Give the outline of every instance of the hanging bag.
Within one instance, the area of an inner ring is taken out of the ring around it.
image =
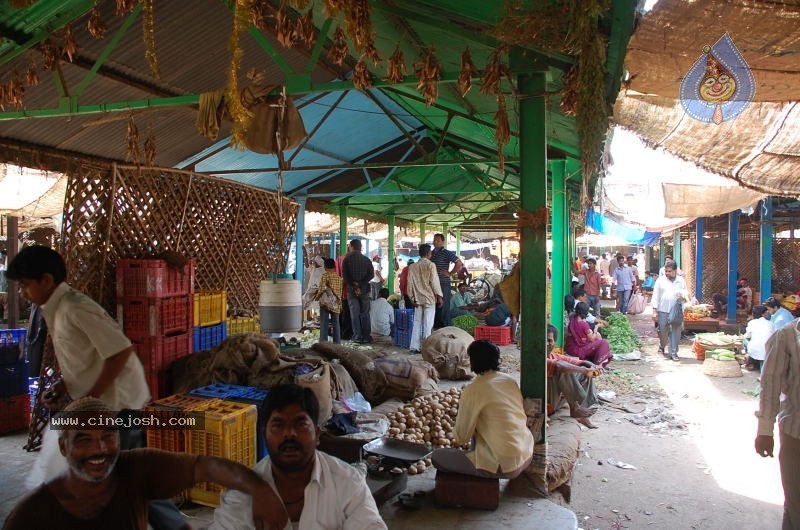
[[[321,296],[319,300],[320,305],[330,311],[335,312],[336,308],[338,305],[338,298],[329,285],[325,290]]]
[[[683,304],[680,302],[676,302],[670,310],[667,319],[667,323],[671,325],[674,324],[683,322]]]

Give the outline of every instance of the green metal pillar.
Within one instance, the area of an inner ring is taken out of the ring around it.
[[[550,166],[552,175],[551,216],[552,261],[551,272],[551,322],[559,332],[557,344],[562,346],[564,337],[564,293],[565,282],[564,278],[566,271],[566,250],[563,243],[566,239],[567,228],[565,224],[566,216],[565,171],[566,173],[565,160],[554,160]]]
[[[663,267],[665,262],[666,252],[666,241],[662,233],[662,235],[659,240],[659,267]]]
[[[395,216],[392,215],[387,216],[388,232],[388,281],[386,286],[389,290],[390,293],[394,293],[395,275]]]
[[[426,229],[426,221],[421,219],[420,224],[420,244],[421,244],[425,243]]]
[[[455,233],[456,237],[456,253],[459,259],[461,259],[461,229],[456,229]]]
[[[681,265],[681,242],[680,227],[674,231],[673,248],[673,257],[679,269]]]
[[[447,223],[443,223],[442,228],[442,234],[444,235],[445,239],[445,246],[446,248],[447,244],[449,237],[448,231],[449,227]]]
[[[772,276],[773,254],[773,201],[771,195],[763,199],[761,205],[760,247],[760,284],[759,288],[760,296],[759,303],[763,304],[766,299],[772,296]]]
[[[347,250],[348,241],[347,240],[348,235],[347,224],[347,205],[339,205],[339,236],[340,240],[339,249],[339,255],[342,256],[346,254]]]
[[[567,182],[575,176],[579,182],[582,178],[580,170],[580,160],[568,156],[566,162],[565,191],[565,209],[564,214],[565,238],[564,243],[566,251],[564,265],[564,294],[571,294],[572,283],[573,257],[577,255],[576,228],[571,218],[572,203],[572,199],[570,195],[567,191]]]
[[[541,410],[545,411],[547,378],[546,359],[546,271],[547,252],[546,248],[547,232],[545,224],[533,226],[524,226],[521,230],[521,251],[522,257],[521,298],[522,337],[521,360],[521,388],[523,396],[540,401]],[[546,79],[543,71],[520,75],[518,79],[519,101],[521,208],[537,216],[542,211],[547,219],[547,163],[546,112],[545,99],[542,95],[547,92]]]

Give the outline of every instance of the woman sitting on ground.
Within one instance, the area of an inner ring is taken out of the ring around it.
[[[610,344],[598,333],[603,324],[598,323],[593,332],[586,320],[589,313],[589,307],[587,303],[581,302],[575,306],[575,312],[570,318],[567,328],[565,348],[566,353],[584,360],[588,360],[597,365],[603,367],[607,365],[611,359]]]
[[[521,392],[514,378],[498,371],[500,363],[500,352],[495,344],[487,340],[476,340],[467,348],[472,370],[479,375],[462,391],[454,431],[456,442],[462,444],[472,443],[469,451],[452,448],[435,449],[432,456],[432,464],[440,471],[490,478],[514,478],[527,468],[532,458],[534,445],[533,437],[528,427]]]

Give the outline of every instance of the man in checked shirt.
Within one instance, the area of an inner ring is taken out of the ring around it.
[[[779,423],[780,447],[779,459],[785,498],[782,530],[800,530],[800,331],[798,327],[800,320],[794,320],[791,324],[787,325],[772,335],[766,345],[766,355],[761,376],[761,388],[759,409],[756,413],[758,420],[758,430],[755,442],[756,452],[763,457],[773,456],[774,441],[773,432],[776,415]]]

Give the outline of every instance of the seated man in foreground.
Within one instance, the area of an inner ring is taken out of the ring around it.
[[[259,500],[248,509],[247,517],[257,519],[264,528],[282,529],[287,519],[286,510],[273,489],[254,472],[241,464],[218,458],[168,452],[155,449],[120,450],[118,429],[111,427],[61,429],[58,441],[61,452],[68,462],[69,471],[36,489],[16,506],[3,525],[4,530],[29,530],[58,528],[63,530],[82,529],[147,529],[148,500],[171,498],[198,482],[215,482],[225,487],[240,490]],[[89,396],[73,402],[65,408],[61,417],[75,418],[84,423],[114,416],[114,412],[101,400]]]
[[[373,335],[384,336],[391,336],[393,331],[394,321],[394,308],[387,300],[389,296],[389,290],[386,288],[379,288],[378,296],[371,305],[370,310],[371,329]]]
[[[273,386],[264,404],[264,412],[267,419],[265,433],[269,455],[257,464],[254,471],[276,489],[288,511],[291,524],[285,527],[303,530],[353,529],[366,530],[386,528],[363,476],[356,470],[341,460],[316,450],[319,431],[318,426],[319,404],[312,390],[292,384]],[[257,504],[250,495],[237,491],[225,491],[220,506],[216,509],[210,530],[244,530],[257,528],[251,516],[252,507]]]
[[[593,378],[603,372],[602,368],[589,361],[552,352],[558,336],[558,330],[552,324],[547,325],[547,344],[548,356],[547,361],[548,379],[548,404],[554,409],[558,409],[563,397],[568,403],[571,417],[575,418],[578,422],[592,429],[597,428],[589,419],[596,411],[590,408],[598,403],[598,399]]]
[[[511,376],[497,371],[500,363],[500,352],[495,344],[486,340],[476,340],[467,348],[472,370],[478,375],[462,392],[454,429],[456,442],[462,444],[472,443],[471,449],[467,452],[452,448],[437,449],[432,453],[432,464],[440,471],[489,478],[514,478],[527,468],[532,458],[534,446],[533,436],[526,424],[527,419],[519,386]]]

